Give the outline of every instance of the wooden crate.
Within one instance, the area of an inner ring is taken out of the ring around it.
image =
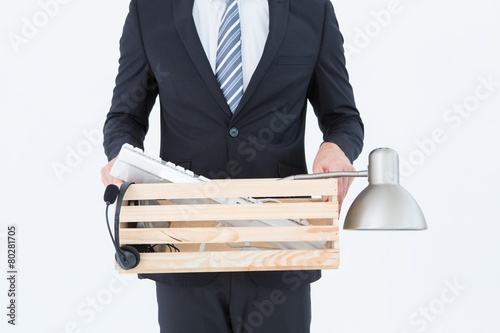
[[[140,264],[134,269],[124,270],[116,265],[117,270],[122,273],[148,273],[291,270],[314,269],[335,269],[339,266],[338,227],[337,181],[333,179],[301,180],[252,179],[238,180],[219,180],[206,183],[178,183],[132,184],[125,194],[120,214],[120,245],[157,244],[172,244],[181,252],[171,252],[172,247],[167,246],[165,252],[141,253]],[[183,203],[188,199],[227,198],[229,197],[275,198],[280,201],[255,204],[201,204]],[[228,221],[233,224],[243,220],[276,220],[280,219],[307,219],[310,225],[278,226],[229,226],[219,221]],[[147,222],[150,228],[138,228],[138,222]],[[154,226],[167,221],[171,223],[168,228]],[[325,196],[329,199],[323,202],[320,196]]]

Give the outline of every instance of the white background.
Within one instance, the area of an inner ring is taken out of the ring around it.
[[[313,332],[358,333],[362,332],[405,333],[421,332],[500,333],[499,187],[500,97],[500,7],[497,0],[458,1],[404,0],[335,0],[334,5],[345,38],[349,71],[366,130],[365,149],[354,165],[359,169],[366,169],[369,151],[386,145],[399,151],[402,167],[402,183],[419,202],[427,219],[429,230],[422,232],[341,232],[341,266],[338,270],[325,272],[323,278],[313,285]],[[108,111],[117,68],[118,42],[128,8],[128,1],[62,0],[46,14],[38,0],[2,1],[0,16],[1,69],[0,110],[1,174],[0,257],[0,331],[5,332],[157,332],[154,283],[127,276],[118,278],[113,269],[113,249],[105,225],[99,169],[106,162],[100,142],[102,121]],[[7,325],[7,227],[10,223],[18,226],[18,245],[17,326]],[[308,124],[307,152],[311,164],[321,137],[312,116]],[[146,151],[157,156],[158,145],[158,111],[155,107]],[[364,178],[354,182],[344,207],[368,184]],[[22,31],[27,22],[38,23],[38,30]],[[67,165],[63,172],[56,172],[54,166]],[[26,39],[17,44],[11,41],[15,36]],[[462,115],[453,111],[454,106],[463,108]],[[78,151],[80,158],[71,155]]]

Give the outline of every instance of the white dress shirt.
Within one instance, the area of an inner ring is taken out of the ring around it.
[[[268,35],[269,31],[269,9],[267,0],[238,0],[240,19],[242,47],[243,77],[243,89],[245,90],[261,58]],[[211,66],[215,74],[215,69],[218,33],[220,22],[225,9],[226,0],[194,0],[193,17],[199,37]]]

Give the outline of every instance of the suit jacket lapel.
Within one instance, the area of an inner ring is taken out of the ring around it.
[[[269,34],[264,49],[262,57],[251,79],[239,105],[235,111],[235,115],[242,109],[249,100],[271,64],[275,58],[284,37],[287,27],[289,11],[289,0],[268,0],[270,21],[269,26]]]
[[[226,115],[233,116],[222,93],[211,67],[198,35],[192,14],[194,0],[173,0],[174,24],[189,55],[208,88]]]
[[[192,14],[194,0],[173,0],[174,12],[174,24],[188,53],[201,76],[214,97],[226,115],[233,116],[222,93],[211,67],[198,35]],[[264,49],[262,57],[252,77],[239,105],[235,111],[235,115],[243,108],[250,98],[274,59],[278,51],[286,31],[289,12],[289,0],[268,0],[270,20],[268,37]]]

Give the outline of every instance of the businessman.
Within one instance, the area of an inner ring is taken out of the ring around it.
[[[148,128],[148,116],[158,96],[160,104],[161,138],[160,157],[210,178],[273,178],[306,173],[304,137],[307,101],[313,106],[324,141],[318,149],[312,168],[313,172],[353,170],[352,163],[361,151],[363,139],[363,125],[356,107],[345,64],[342,38],[330,0],[132,0],[120,43],[120,62],[111,106],[104,128],[104,147],[109,163],[100,170],[104,185],[121,182],[108,174],[123,142],[142,147]],[[288,271],[280,272],[159,274],[140,275],[156,282],[159,321],[161,332],[213,332],[308,333],[311,321],[310,284],[320,278],[320,271]],[[350,180],[339,179],[339,202],[343,199],[350,185]]]

